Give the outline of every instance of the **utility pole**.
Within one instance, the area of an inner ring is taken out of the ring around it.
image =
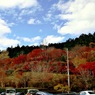
[[[66,49],[67,57],[67,69],[68,81],[68,86],[70,89],[70,78],[69,67],[69,63],[68,52],[68,48]],[[68,92],[69,94],[69,89]]]

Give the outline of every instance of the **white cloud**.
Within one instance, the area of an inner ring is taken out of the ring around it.
[[[33,38],[32,39],[33,42],[38,41],[42,38],[39,36],[37,36]]]
[[[31,19],[26,23],[31,24],[35,24],[35,19]]]
[[[25,9],[21,10],[21,11],[19,15],[20,16],[29,15],[34,13],[36,11],[34,9],[30,10],[31,9]]]
[[[30,46],[34,46],[32,45],[36,46],[40,45],[41,39],[41,38],[42,37],[38,36],[32,38],[24,37],[18,37],[14,36],[18,39],[16,40],[19,40],[24,43],[28,44]]]
[[[11,33],[11,31],[7,24],[4,20],[0,19],[0,36],[3,36],[7,33]]]
[[[32,18],[30,19],[29,19],[27,23],[30,24],[41,24],[41,22],[42,21],[38,20]]]
[[[0,19],[0,50],[5,49],[8,47],[13,46],[15,46],[20,43],[18,40],[10,39],[6,37],[6,33],[7,34],[11,33],[11,28],[10,30],[9,24],[8,24],[2,19]]]
[[[40,40],[41,40],[41,37],[39,36],[37,36],[32,38],[24,37],[17,37],[18,40],[23,40],[24,42],[35,43]]]
[[[58,0],[60,1],[56,4],[52,6],[57,8],[57,10],[58,10],[62,13],[58,15],[59,19],[63,20],[64,24],[65,25],[63,25],[59,28],[58,33],[63,34],[61,35],[69,34],[67,33],[74,35],[79,35],[83,33],[91,33],[92,31],[92,34],[95,30],[95,11],[94,13],[95,5],[95,0],[69,0],[69,1],[65,3],[61,0]]]
[[[19,22],[23,23],[27,21],[28,17],[30,17],[31,14],[32,16],[37,14],[35,13],[43,10],[42,9],[42,8],[37,0],[0,0],[0,17],[1,17],[5,19],[7,18],[7,20],[10,22],[9,20],[12,20],[16,22],[14,23],[19,23]],[[35,22],[40,23],[39,19],[38,21]],[[10,17],[8,18],[6,17]]]
[[[26,42],[35,42],[40,40],[42,38],[39,36],[38,36],[31,38],[23,37],[23,40]]]
[[[20,9],[24,8],[28,8],[32,6],[37,6],[38,4],[37,0],[0,0],[0,8],[3,8],[1,9],[6,8],[4,9],[10,8],[14,8],[12,7],[16,8],[14,7],[19,7]]]
[[[26,42],[31,42],[31,39],[30,39],[26,37],[23,37],[25,38],[21,38]]]
[[[25,8],[20,11],[19,16],[23,16],[28,15],[30,16],[31,14],[34,15],[36,11],[42,11],[43,10],[40,5],[38,5],[34,7],[31,6],[31,8]]]
[[[51,35],[49,36],[48,36],[43,40],[42,44],[47,45],[50,43],[56,43],[60,42],[65,38],[63,37]]]
[[[52,15],[52,14],[48,12],[49,13],[44,16],[46,17],[43,17],[44,21],[51,21]]]
[[[37,36],[32,38],[24,37],[17,37],[17,39],[23,41],[23,43],[28,43],[29,47],[30,46],[34,45],[35,46],[39,45],[39,43],[41,39],[41,37],[39,36]]]
[[[1,38],[0,39],[0,46],[6,47],[15,46],[18,44],[19,44],[21,43],[17,40],[11,39],[9,39],[5,37]]]

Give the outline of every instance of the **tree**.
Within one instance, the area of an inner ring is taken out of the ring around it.
[[[70,88],[66,85],[65,87],[63,84],[59,84],[55,86],[54,85],[54,89],[60,92],[66,92],[70,91]]]
[[[3,68],[0,68],[0,85],[1,87],[5,87],[6,76],[5,72],[7,71],[3,70]]]
[[[77,69],[79,72],[81,80],[83,81],[85,85],[85,89],[87,89],[91,88],[92,84],[91,86],[91,80],[92,82],[94,78],[94,74],[93,71],[92,71],[86,67],[89,67],[85,64],[80,64],[80,65]]]
[[[31,78],[31,73],[27,72],[24,72],[22,75],[21,79],[20,80],[20,81],[23,85],[23,87],[27,87],[28,86],[28,82]]]
[[[9,58],[8,54],[10,53],[7,51],[2,51],[0,55],[0,59],[4,59]]]

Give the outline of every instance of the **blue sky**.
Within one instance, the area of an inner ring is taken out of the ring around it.
[[[64,42],[70,38],[75,38],[84,33],[86,34],[95,32],[95,10],[94,12],[95,6],[95,0],[0,0],[0,50],[3,50],[7,48],[12,46],[14,47],[18,45],[19,44],[20,46],[25,45],[23,46],[30,45],[28,46],[35,45],[45,44],[47,45],[50,43],[57,43]]]

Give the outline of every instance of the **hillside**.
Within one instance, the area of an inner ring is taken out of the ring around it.
[[[0,86],[3,87],[11,86],[14,87],[37,87],[42,88],[53,89],[59,86],[67,87],[68,85],[67,78],[68,80],[67,73],[67,62],[69,60],[69,64],[70,82],[70,90],[74,91],[79,91],[83,89],[94,89],[95,87],[95,45],[93,40],[92,42],[92,38],[94,41],[94,33],[92,36],[91,34],[87,35],[82,34],[78,39],[77,37],[72,43],[72,40],[67,41],[64,43],[60,43],[60,48],[56,47],[57,44],[50,44],[47,48],[46,46],[36,47],[28,47],[27,45],[27,50],[24,46],[22,47],[16,46],[18,47],[12,48],[8,48],[7,51],[2,51],[0,55],[0,76],[1,74],[0,81]],[[68,60],[67,59],[67,53],[66,48],[69,48],[68,55]],[[91,39],[89,43],[87,44],[88,39],[87,38]],[[82,37],[87,37],[86,40],[81,40],[84,38]],[[74,43],[79,43],[80,40],[81,44],[76,44]],[[9,56],[11,53],[11,57]]]
[[[71,39],[71,38],[66,41],[67,42],[60,43],[50,44],[47,46],[46,47],[46,48],[53,47],[58,48],[56,49],[61,49],[68,48],[69,50],[77,45],[86,46],[90,46],[88,45],[92,42],[95,43],[95,33],[91,34],[89,32],[88,36],[87,34],[83,34],[78,37],[79,38]],[[34,49],[42,48],[41,44],[40,46],[24,46],[20,47],[18,44],[17,47],[12,48],[14,47],[9,47],[6,49],[9,53],[9,57],[11,58],[16,57],[21,54],[27,54],[33,50]]]

